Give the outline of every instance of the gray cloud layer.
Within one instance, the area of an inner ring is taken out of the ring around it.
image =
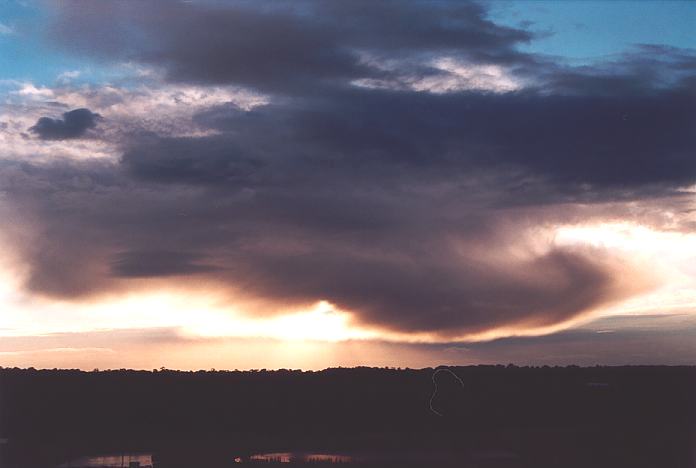
[[[136,3],[66,4],[51,33],[68,49],[163,67],[167,81],[242,85],[270,93],[271,104],[245,111],[225,102],[197,114],[195,123],[215,135],[174,138],[151,134],[131,134],[119,142],[124,154],[117,163],[59,160],[41,166],[14,160],[0,163],[0,182],[17,212],[31,215],[32,233],[18,243],[30,268],[28,288],[43,294],[74,298],[125,287],[145,278],[167,278],[181,284],[193,277],[272,304],[304,304],[324,298],[356,313],[358,320],[404,331],[435,331],[446,335],[480,331],[505,325],[536,326],[556,324],[643,289],[647,282],[628,263],[603,250],[552,247],[540,252],[530,227],[563,219],[564,204],[636,200],[673,194],[696,182],[696,116],[693,87],[694,55],[688,51],[660,48],[661,58],[649,60],[645,45],[614,62],[573,69],[518,51],[515,45],[534,39],[530,32],[499,26],[486,19],[485,8],[473,3],[315,2],[212,6],[160,2]],[[502,93],[469,90],[444,94],[353,86],[352,80],[442,75],[428,60],[452,55],[470,66],[493,63],[529,84],[521,91]],[[371,59],[396,63],[390,69],[375,66]]]

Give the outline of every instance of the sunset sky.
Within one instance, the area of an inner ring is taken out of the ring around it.
[[[5,0],[0,11],[0,366],[94,368],[317,368],[360,365],[418,367],[446,364],[695,364],[696,355],[696,1],[497,1],[491,2],[407,1],[35,1]]]

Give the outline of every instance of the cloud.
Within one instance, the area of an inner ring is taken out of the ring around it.
[[[189,252],[148,251],[144,252],[125,252],[115,255],[111,263],[111,275],[124,278],[135,278],[160,277],[174,275],[188,275],[216,270],[217,268],[213,266],[199,263],[200,256]]]
[[[688,186],[696,182],[696,162],[692,156],[696,143],[696,136],[692,130],[696,122],[696,109],[692,95],[686,90],[677,88],[645,95],[613,96],[594,95],[590,87],[585,95],[548,94],[531,91],[498,95],[467,92],[444,96],[420,93],[383,90],[353,90],[333,93],[306,101],[260,107],[246,113],[224,107],[201,114],[197,122],[235,133],[234,145],[254,144],[272,131],[277,146],[269,151],[285,152],[287,148],[300,148],[318,160],[323,158],[347,171],[358,162],[375,166],[397,164],[434,170],[462,171],[495,167],[538,177],[563,186],[563,190],[581,194],[583,183],[595,189],[640,187],[647,190],[653,183],[671,187]],[[259,149],[249,148],[248,153],[257,153]]]
[[[229,290],[229,302],[259,300],[265,313],[310,304],[323,299],[354,313],[356,322],[408,333],[430,332],[444,336],[474,334],[504,326],[526,328],[545,327],[571,320],[596,308],[643,290],[650,284],[630,263],[602,250],[561,247],[535,237],[522,220],[528,215],[482,209],[472,198],[483,192],[483,187],[426,192],[438,178],[415,182],[422,174],[418,171],[391,179],[379,168],[380,178],[322,171],[295,160],[287,162],[296,172],[261,167],[269,174],[233,181],[204,178],[182,178],[183,171],[152,179],[158,172],[147,172],[134,178],[127,160],[116,166],[92,161],[40,167],[16,166],[12,185],[4,182],[15,209],[34,214],[41,228],[32,238],[14,239],[31,267],[27,286],[36,293],[73,300],[124,289],[123,280],[164,279],[176,288],[196,287],[184,278],[193,274],[216,289]],[[201,147],[190,154],[202,156]]]
[[[413,251],[401,251],[397,248],[390,256],[402,255],[402,259],[363,258],[365,251],[339,255],[331,252],[312,253],[301,255],[273,255],[250,260],[247,276],[254,280],[247,283],[257,288],[265,298],[275,296],[282,300],[324,297],[345,309],[359,311],[358,320],[370,324],[377,324],[386,328],[412,332],[436,332],[452,336],[476,333],[503,326],[530,328],[548,326],[575,318],[580,314],[632,292],[626,285],[615,283],[613,278],[617,271],[605,260],[598,262],[588,253],[554,249],[545,254],[522,260],[506,258],[499,265],[496,260],[466,252],[458,254],[443,248],[442,252],[431,252],[435,259]],[[408,240],[391,239],[403,246]],[[450,262],[439,256],[451,255]]]
[[[426,74],[398,75],[398,69],[394,69],[395,76],[385,79],[363,79],[357,80],[352,84],[369,88],[378,88],[398,90],[426,91],[441,94],[469,90],[490,91],[500,93],[514,91],[522,88],[521,80],[503,67],[496,65],[477,65],[469,63],[460,63],[450,58],[444,57],[433,60],[431,73]],[[379,66],[376,62],[375,66]]]
[[[23,96],[27,96],[31,98],[38,99],[47,99],[53,97],[54,93],[51,89],[44,87],[37,87],[31,83],[23,83],[20,88],[16,93]]]
[[[431,333],[451,338],[499,330],[516,331],[560,326],[654,286],[652,278],[633,261],[606,249],[561,245],[553,240],[554,228],[576,216],[603,219],[636,212],[636,202],[651,201],[661,207],[678,205],[674,198],[696,183],[694,95],[690,87],[694,58],[683,50],[662,49],[658,60],[647,45],[609,62],[573,68],[519,51],[519,45],[534,38],[528,31],[495,25],[479,3],[325,2],[277,3],[261,8],[243,2],[214,7],[209,4],[100,2],[64,4],[50,33],[63,47],[159,70],[164,81],[148,77],[148,90],[105,88],[71,93],[50,90],[50,96],[63,102],[82,97],[86,105],[109,117],[109,132],[94,135],[116,146],[119,156],[106,161],[69,159],[60,152],[40,161],[8,156],[0,162],[0,179],[8,209],[28,227],[11,239],[27,268],[26,288],[36,294],[76,301],[162,282],[177,288],[211,287],[227,292],[226,300],[261,302],[251,313],[262,314],[325,300],[354,314],[354,321],[407,333]],[[42,138],[75,138],[95,126],[97,113],[79,108],[83,118],[41,119],[33,129]]]
[[[49,140],[61,140],[79,138],[83,136],[89,129],[95,128],[101,116],[92,112],[88,109],[84,108],[79,108],[63,113],[62,119],[55,119],[47,117],[41,117],[30,130],[42,139]]]
[[[189,138],[172,138],[170,139],[156,139],[136,145],[125,153],[122,158],[122,163],[134,177],[174,183],[178,182],[200,184],[224,184],[228,187],[238,182],[246,184],[264,164],[259,160],[243,155],[229,139],[209,138],[205,139]]]
[[[2,23],[0,23],[0,35],[10,35],[15,33],[15,31],[12,27]]]
[[[529,58],[515,50],[515,45],[531,40],[533,35],[527,31],[497,25],[486,18],[486,9],[475,3],[444,2],[437,5],[417,2],[353,2],[349,5],[332,5],[321,2],[277,2],[259,9],[242,2],[228,4],[224,6],[161,1],[129,5],[116,2],[101,2],[97,5],[78,3],[66,4],[52,30],[52,38],[72,49],[93,54],[139,61],[163,68],[169,80],[209,83],[233,83],[266,91],[283,92],[308,91],[317,87],[334,87],[361,78],[384,78],[386,73],[366,63],[365,56],[377,58],[399,55],[413,58],[446,52],[476,63],[514,64]],[[74,23],[83,25],[78,32]]]
[[[3,148],[0,158],[30,158],[34,161],[50,159],[58,155],[78,159],[97,157],[119,159],[123,142],[143,134],[156,134],[162,136],[196,136],[216,134],[217,130],[197,125],[192,119],[194,115],[211,107],[225,103],[247,110],[268,102],[266,97],[232,86],[213,87],[163,83],[155,77],[142,78],[136,71],[136,78],[128,74],[126,79],[136,79],[137,83],[114,85],[86,84],[72,85],[65,82],[54,88],[37,87],[31,83],[19,82],[8,82],[9,92],[0,113],[0,144]],[[41,117],[76,108],[89,108],[93,114],[99,114],[102,118],[98,120],[99,132],[89,132],[89,138],[55,140],[27,139],[27,128],[32,127]],[[131,67],[127,67],[127,72],[132,73]]]
[[[544,81],[546,88],[556,93],[575,95],[586,95],[589,91],[598,96],[626,96],[651,95],[657,90],[665,91],[680,90],[687,93],[693,103],[693,78],[696,71],[696,51],[692,49],[685,49],[655,44],[636,44],[626,51],[603,62],[577,67],[566,67],[548,63],[534,72]]]
[[[69,70],[60,73],[55,80],[59,83],[68,83],[80,77],[83,73],[79,70]]]

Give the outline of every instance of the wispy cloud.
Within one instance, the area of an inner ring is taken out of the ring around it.
[[[0,23],[0,35],[10,35],[15,33],[15,32],[14,28],[10,26],[3,23]]]

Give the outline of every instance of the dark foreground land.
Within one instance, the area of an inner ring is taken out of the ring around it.
[[[451,367],[464,385],[448,372],[434,374],[439,388],[432,401],[436,414],[430,408],[434,369],[410,370],[364,368],[327,370],[319,372],[288,371],[229,372],[125,371],[85,372],[64,370],[0,369],[0,432],[1,468],[49,468],[83,456],[130,452],[151,453],[156,468],[178,467],[209,468],[235,466],[235,457],[247,464],[273,465],[249,459],[254,454],[287,452],[349,454],[353,460],[341,466],[508,467],[631,467],[690,468],[694,467],[696,407],[696,367],[663,367],[525,368],[509,366]],[[310,466],[336,466],[326,461],[313,461]]]

